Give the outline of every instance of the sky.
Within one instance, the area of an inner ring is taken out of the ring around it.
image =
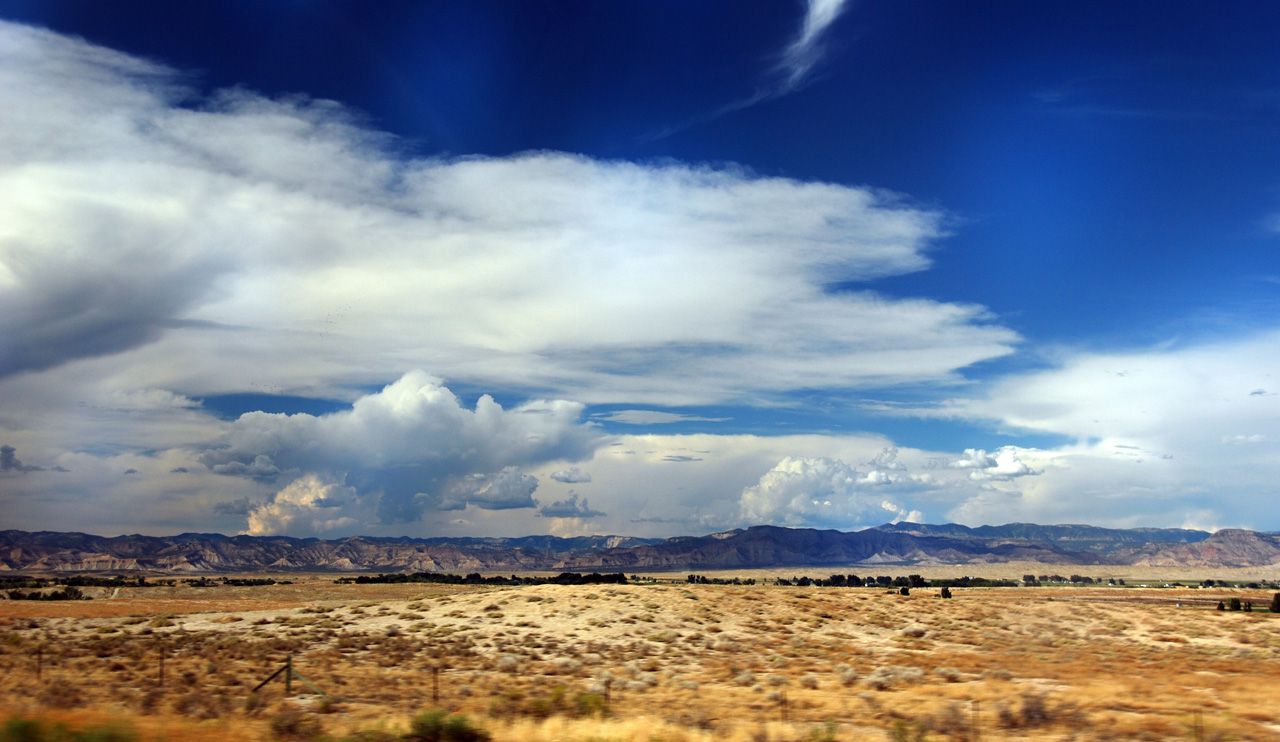
[[[164,535],[185,532],[305,536],[697,535],[762,524],[855,530],[893,521],[1280,529],[1280,51],[1276,3],[772,0],[379,2],[0,0],[0,528]]]

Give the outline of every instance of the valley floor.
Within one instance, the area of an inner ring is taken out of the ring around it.
[[[86,725],[123,719],[146,739],[211,740],[362,736],[387,740],[404,732],[411,715],[434,706],[460,712],[502,741],[801,740],[958,739],[1189,739],[1280,740],[1280,616],[1265,612],[1272,595],[1263,591],[1068,587],[953,589],[948,601],[936,589],[818,588],[643,583],[630,585],[486,587],[334,584],[332,577],[311,575],[275,586],[125,588],[96,600],[71,602],[0,601],[0,714]],[[296,678],[288,695],[281,677],[254,694],[251,690],[292,658],[292,666],[324,697]],[[1215,603],[1234,597],[1256,604],[1256,612],[1220,612]]]

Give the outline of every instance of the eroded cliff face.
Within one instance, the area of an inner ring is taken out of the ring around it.
[[[1131,563],[1146,566],[1203,566],[1246,567],[1280,565],[1280,539],[1271,534],[1235,529],[1223,529],[1201,542],[1169,546],[1147,553],[1136,553]]]
[[[980,564],[1021,561],[1061,564],[1242,567],[1280,564],[1280,538],[1273,534],[1228,529],[1214,533],[1165,529],[1112,530],[1080,526],[1035,526],[1027,524],[978,528],[895,524],[857,532],[760,526],[704,536],[656,540],[609,536],[563,539],[554,537],[439,539],[381,539],[360,537],[332,540],[190,534],[169,537],[125,536],[111,538],[74,533],[0,531],[0,572],[113,572],[150,571],[185,573],[248,571],[520,572],[539,571],[732,569],[789,566]]]

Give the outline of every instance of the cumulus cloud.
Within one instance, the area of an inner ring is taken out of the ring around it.
[[[404,160],[340,105],[298,97],[274,101],[240,89],[200,99],[167,68],[45,31],[5,22],[0,25],[0,92],[8,104],[0,121],[5,199],[0,206],[0,377],[125,352],[136,377],[185,395],[243,390],[265,379],[282,389],[334,392],[418,365],[470,383],[516,386],[598,402],[683,404],[755,397],[803,387],[848,387],[899,381],[948,381],[966,365],[1008,353],[1019,338],[990,319],[983,307],[826,289],[832,282],[865,281],[926,269],[928,247],[942,235],[941,215],[872,189],[762,177],[740,169],[601,161],[562,153]],[[791,59],[805,60],[834,11],[816,2]]]
[[[577,467],[571,467],[570,469],[564,470],[557,470],[550,475],[551,479],[563,483],[575,484],[578,483],[588,483],[593,480],[590,474],[581,470]]]
[[[921,416],[942,415],[993,424],[1007,431],[1055,435],[1064,439],[1060,445],[1035,451],[1019,448],[1016,457],[1043,475],[1017,479],[1017,498],[996,497],[992,504],[956,516],[1017,512],[1026,519],[1071,518],[1120,525],[1150,525],[1157,517],[1162,525],[1201,522],[1271,528],[1258,514],[1267,512],[1275,489],[1269,473],[1280,459],[1274,442],[1280,439],[1280,396],[1252,393],[1272,387],[1273,371],[1280,363],[1280,331],[1266,330],[1212,343],[1166,343],[1155,347],[1119,352],[1063,352],[1057,367],[1010,375],[986,385],[981,394],[952,400],[936,409],[914,411]]]
[[[419,493],[418,498],[434,509],[443,510],[462,510],[469,504],[488,510],[505,510],[537,507],[537,503],[532,496],[538,486],[538,478],[522,473],[516,466],[508,466],[491,475],[474,474],[454,482],[443,494],[436,496]]]
[[[219,460],[226,453],[220,451],[205,453],[201,460],[215,473],[236,476],[246,476],[265,481],[274,480],[281,474],[281,470],[273,464],[271,457],[264,454],[255,455],[251,461],[229,460],[218,463],[211,463]]]
[[[868,465],[879,471],[905,471],[908,467],[898,460],[899,451],[896,446],[890,446],[881,451],[881,452],[871,459]]]
[[[252,508],[248,513],[248,528],[242,533],[255,536],[275,535],[318,536],[340,529],[349,529],[360,521],[348,512],[360,508],[361,502],[353,488],[309,474],[296,480],[277,493],[271,501]]]
[[[744,489],[739,500],[741,518],[747,523],[769,523],[794,526],[811,525],[848,528],[878,523],[879,512],[892,509],[898,519],[912,515],[911,511],[883,497],[863,497],[859,487],[867,478],[854,467],[840,460],[823,457],[786,457],[760,478],[758,483]]]
[[[1041,472],[1028,467],[1019,457],[1019,449],[1012,446],[1005,446],[990,455],[983,449],[965,449],[961,457],[950,462],[949,467],[969,470],[969,478],[975,480],[1009,480],[1017,477],[1040,474]]]
[[[575,493],[566,500],[558,501],[542,507],[539,511],[540,517],[555,518],[587,518],[604,517],[605,513],[597,511],[591,509],[586,498],[580,499]]]
[[[350,410],[325,415],[248,413],[236,420],[219,444],[201,453],[200,460],[214,472],[244,476],[277,476],[286,471],[325,475],[333,481],[343,481],[363,495],[378,495],[377,513],[384,522],[416,521],[425,509],[458,510],[470,505],[493,510],[535,507],[532,495],[538,485],[537,478],[521,473],[519,467],[553,461],[586,459],[608,439],[578,421],[583,406],[571,402],[535,400],[507,410],[486,395],[480,398],[473,409],[466,409],[440,380],[421,371],[412,371],[378,392],[357,399]]]
[[[924,517],[922,512],[918,510],[908,510],[900,505],[888,500],[883,500],[880,505],[882,510],[886,511],[892,515],[891,522],[897,523],[899,522],[918,523],[923,522]]]

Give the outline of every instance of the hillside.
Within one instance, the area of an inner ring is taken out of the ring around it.
[[[423,539],[354,537],[332,540],[188,533],[170,537],[132,536],[105,537],[79,533],[0,531],[0,572],[116,572],[149,571],[187,573],[250,571],[389,571],[486,572],[618,570],[623,571],[702,570],[810,566],[986,564],[1018,561],[1050,564],[1238,567],[1280,564],[1280,538],[1273,534],[1228,529],[1214,533],[1177,529],[1108,529],[1091,526],[1018,524],[972,528],[958,525],[891,524],[856,532],[759,526],[710,535],[657,540],[621,536]]]

